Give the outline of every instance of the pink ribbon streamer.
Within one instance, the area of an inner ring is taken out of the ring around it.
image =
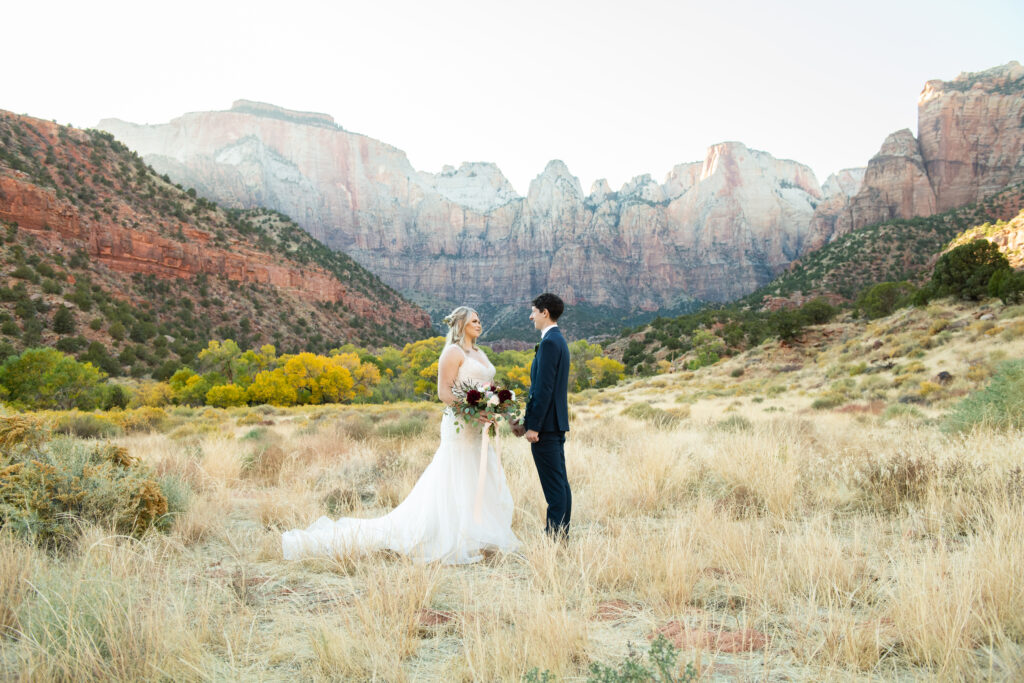
[[[489,433],[494,423],[491,423],[483,427],[482,435],[479,468],[478,483],[476,493],[474,509],[474,521],[479,525],[482,521],[482,508],[484,492],[486,480],[488,456],[488,448],[490,444]],[[500,454],[497,447],[497,440],[494,445],[496,456],[500,461]]]

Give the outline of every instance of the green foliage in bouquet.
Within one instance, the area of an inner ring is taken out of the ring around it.
[[[494,423],[500,420],[511,422],[517,420],[522,413],[513,390],[493,384],[482,384],[469,381],[455,384],[451,390],[457,401],[451,408],[456,418],[456,430],[460,431],[465,424],[483,419],[493,423],[489,426],[492,437],[495,433]]]

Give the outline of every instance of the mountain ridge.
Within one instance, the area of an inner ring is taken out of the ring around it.
[[[14,269],[27,277],[7,275],[7,286],[21,286],[8,302],[40,300],[40,315],[23,318],[40,323],[59,307],[69,308],[85,341],[98,342],[120,351],[123,342],[108,332],[118,317],[168,330],[161,334],[189,340],[166,357],[187,358],[210,339],[231,336],[243,343],[273,343],[295,349],[322,349],[351,342],[366,346],[411,341],[431,334],[430,318],[344,254],[328,250],[285,217],[266,210],[227,211],[160,176],[106,132],[78,130],[0,111],[0,220],[8,227],[10,243],[18,247],[6,255]],[[56,343],[46,322],[31,338]],[[14,348],[24,343],[24,324],[9,335]],[[107,309],[91,329],[97,300]],[[41,266],[43,278],[32,271]]]

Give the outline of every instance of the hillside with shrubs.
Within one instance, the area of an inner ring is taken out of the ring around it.
[[[868,226],[844,235],[791,265],[787,271],[767,285],[742,299],[741,303],[756,306],[761,304],[766,296],[786,298],[797,294],[804,298],[832,294],[851,301],[867,286],[886,281],[909,281],[918,283],[928,278],[936,257],[958,235],[984,224],[1010,220],[1024,209],[1024,184],[1019,183],[1006,188],[980,202],[930,216],[895,220]]]
[[[907,305],[925,305],[931,300],[950,296],[963,300],[977,301],[991,297],[1013,305],[1024,295],[1024,272],[1017,270],[1022,264],[1020,247],[1024,210],[1018,207],[1024,199],[1024,185],[1016,185],[982,203],[927,218],[896,221],[862,229],[823,248],[761,290],[733,304],[673,318],[658,317],[647,325],[624,330],[619,338],[608,344],[609,354],[623,361],[628,375],[651,375],[682,368],[696,369],[756,347],[772,337],[786,343],[797,340],[808,326],[825,323],[844,312],[854,318],[871,319],[886,316]],[[893,234],[913,246],[893,260]],[[979,216],[1005,215],[1012,210],[1011,218],[978,224]]]
[[[368,347],[401,344],[431,335],[429,317],[346,255],[328,250],[286,217],[271,211],[226,210],[159,176],[136,155],[105,132],[75,129],[0,111],[0,358],[34,347],[51,347],[94,365],[110,376],[169,378],[180,366],[190,364],[211,339],[233,339],[246,348],[272,344],[281,352],[323,352],[348,342]]]

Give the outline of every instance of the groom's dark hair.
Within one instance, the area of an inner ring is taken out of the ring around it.
[[[532,304],[538,311],[547,311],[552,321],[557,321],[564,311],[564,303],[561,298],[554,294],[550,293],[544,293],[533,299]]]

